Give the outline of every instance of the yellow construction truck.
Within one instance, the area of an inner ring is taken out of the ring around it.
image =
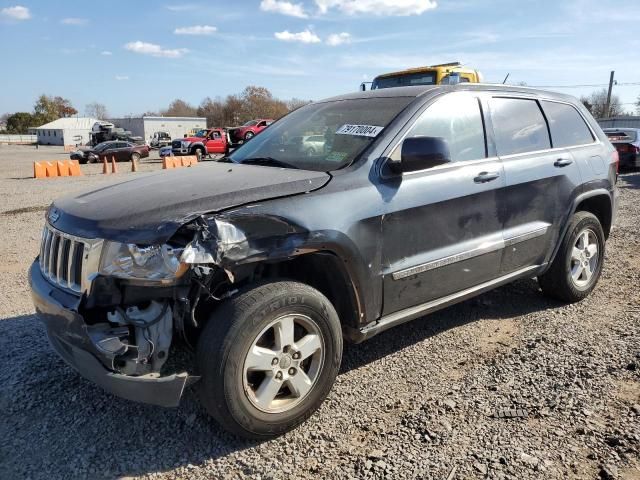
[[[371,84],[371,89],[378,89],[405,86],[422,85],[441,85],[462,83],[466,82],[471,83],[482,83],[482,76],[480,72],[474,69],[464,66],[459,62],[453,62],[451,63],[441,64],[408,69],[406,70],[378,75],[372,82],[363,82],[360,87],[363,91],[367,89],[367,84]]]

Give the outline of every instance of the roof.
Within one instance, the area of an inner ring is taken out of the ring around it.
[[[84,129],[91,130],[94,124],[100,120],[88,117],[68,117],[66,118],[60,118],[54,121],[35,128],[38,129],[60,130],[71,129],[75,129],[82,130]]]
[[[497,84],[465,83],[461,83],[456,85],[432,85],[408,86],[388,88],[354,92],[321,100],[317,103],[343,100],[373,98],[396,97],[420,97],[430,93],[435,94],[457,91],[471,91],[502,92],[511,94],[518,93],[522,94],[537,95],[542,97],[569,100],[574,100],[574,97],[565,94],[527,87]]]

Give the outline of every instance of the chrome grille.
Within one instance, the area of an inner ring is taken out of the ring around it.
[[[44,276],[60,287],[80,293],[88,289],[92,272],[86,270],[90,267],[95,271],[97,267],[99,253],[100,241],[85,239],[68,234],[55,229],[47,224],[43,231],[39,260],[40,268]]]

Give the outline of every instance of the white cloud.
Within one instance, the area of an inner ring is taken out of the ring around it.
[[[0,15],[14,20],[27,20],[31,18],[31,14],[28,8],[23,6],[18,5],[4,8],[0,11]]]
[[[68,17],[70,18],[65,18],[61,20],[61,23],[65,25],[79,26],[83,26],[87,24],[88,23],[88,19],[84,18]]]
[[[118,81],[125,81],[129,80],[129,76],[125,75],[117,75],[113,78]]]
[[[350,34],[346,32],[335,34],[330,34],[326,41],[327,45],[333,46],[337,46],[342,44],[351,43],[352,38]]]
[[[111,51],[110,51],[104,50],[106,51],[102,51],[100,54],[104,56],[111,56],[113,55]]]
[[[159,45],[140,41],[128,42],[124,47],[125,49],[136,53],[148,55],[156,57],[172,58],[176,58],[180,57],[186,53],[188,53],[188,50],[184,48],[170,49],[165,49]]]
[[[167,9],[171,11],[178,12],[194,10],[199,7],[197,6],[199,5],[191,4],[184,4],[180,5],[170,5],[166,6]]]
[[[314,0],[321,14],[327,13],[331,9],[335,9],[348,15],[368,14],[380,16],[400,16],[419,15],[428,10],[436,8],[437,4],[436,0]]]
[[[278,40],[293,42],[310,43],[320,43],[321,41],[319,37],[314,33],[307,29],[301,32],[293,33],[286,30],[282,32],[275,32],[274,35]]]
[[[214,34],[217,30],[217,28],[213,26],[207,25],[195,25],[197,26],[182,27],[174,29],[174,34],[179,35],[210,35]]]
[[[303,9],[303,5],[299,3],[293,3],[288,1],[278,0],[262,0],[260,4],[260,9],[263,11],[279,13],[284,15],[301,18],[307,18],[308,16]]]

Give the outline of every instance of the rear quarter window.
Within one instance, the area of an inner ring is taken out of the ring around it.
[[[499,98],[491,98],[491,117],[493,125],[498,155],[502,156],[548,149],[552,146],[544,117],[536,101],[531,99]]]
[[[542,107],[546,115],[551,133],[553,147],[565,147],[589,144],[595,142],[592,134],[584,120],[575,108],[571,105],[548,101],[541,101]]]

